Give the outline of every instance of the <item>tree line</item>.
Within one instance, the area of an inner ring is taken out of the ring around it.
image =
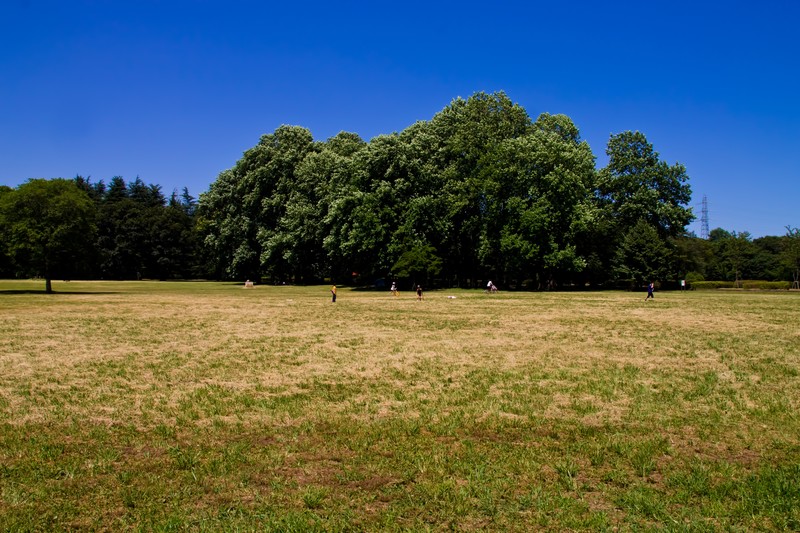
[[[44,277],[50,293],[52,279],[139,279],[143,277],[161,279],[188,278],[197,274],[197,235],[195,229],[196,200],[190,196],[186,188],[181,196],[175,192],[167,199],[158,185],[146,185],[139,177],[127,184],[121,176],[113,177],[107,186],[104,181],[94,182],[78,175],[75,179],[32,179],[15,189],[0,188],[0,234],[2,238],[0,249],[0,275],[7,277]]]
[[[598,170],[595,156],[569,116],[543,113],[534,120],[502,92],[456,99],[430,120],[417,122],[402,131],[365,141],[356,134],[343,132],[325,141],[315,141],[309,129],[283,125],[248,149],[232,168],[224,170],[196,202],[185,190],[166,199],[159,186],[117,177],[94,184],[80,176],[70,181],[76,195],[70,214],[53,212],[51,217],[87,218],[85,226],[60,233],[73,235],[72,244],[57,251],[45,229],[26,228],[20,193],[58,181],[32,180],[16,189],[0,189],[0,230],[5,238],[0,268],[4,274],[130,279],[141,277],[163,279],[196,277],[276,283],[316,283],[324,280],[365,285],[388,279],[448,287],[473,287],[490,278],[505,288],[634,287],[652,279],[668,283],[689,277],[712,279],[740,278],[787,279],[796,269],[789,256],[797,235],[790,227],[786,236],[751,240],[747,234],[714,230],[708,242],[685,232],[692,219],[690,181],[683,165],[665,163],[640,131],[611,134],[606,150],[608,164]],[[42,242],[38,257],[29,243]]]

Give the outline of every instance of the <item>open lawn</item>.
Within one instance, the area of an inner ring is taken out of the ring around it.
[[[395,299],[388,293],[340,289],[334,305],[326,287],[280,287],[198,282],[54,282],[55,295],[43,294],[43,281],[0,281],[0,530],[413,531],[648,530],[800,530],[800,293],[719,291],[660,293],[645,304],[643,292],[499,293],[454,290],[427,292],[422,303],[408,290]]]

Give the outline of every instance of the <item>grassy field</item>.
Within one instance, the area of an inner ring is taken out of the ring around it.
[[[55,295],[43,295],[43,282],[0,281],[0,530],[288,531],[777,530],[800,530],[800,293],[727,291],[656,293],[655,301],[644,303],[644,293],[517,293],[450,290],[427,293],[421,303],[412,295],[339,289],[337,304],[331,304],[327,287],[276,287],[218,283],[54,282]]]

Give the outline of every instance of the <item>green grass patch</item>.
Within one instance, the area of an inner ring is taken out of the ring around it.
[[[54,282],[55,295],[44,295],[37,282],[0,280],[0,531],[90,530],[401,531],[447,530],[516,531],[545,530],[800,530],[800,420],[797,416],[800,393],[800,295],[788,292],[699,291],[660,294],[647,304],[635,293],[504,293],[489,296],[480,291],[429,291],[421,303],[412,295],[340,289],[336,305],[330,302],[327,287],[258,286],[251,290],[231,283]]]

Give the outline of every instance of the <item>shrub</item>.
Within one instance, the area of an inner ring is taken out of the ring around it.
[[[769,281],[751,280],[741,281],[743,289],[775,290],[788,290],[790,287],[790,282],[786,281]]]
[[[691,284],[692,288],[699,290],[705,290],[725,288],[734,288],[734,282],[726,281],[698,281]]]
[[[740,280],[739,282],[741,289],[756,290],[788,290],[790,287],[790,282],[786,281],[776,281],[748,280]],[[724,289],[735,288],[735,283],[731,281],[697,281],[690,284],[692,288],[698,290]]]
[[[698,272],[691,271],[693,272],[689,272],[686,276],[686,279],[687,283],[695,284],[696,282],[700,282],[705,281],[704,275]]]

